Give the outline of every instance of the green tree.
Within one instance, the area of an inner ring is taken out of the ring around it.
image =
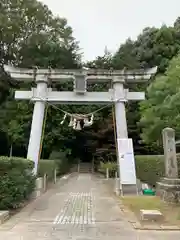
[[[85,66],[90,68],[103,69],[111,69],[112,67],[112,54],[108,51],[107,47],[104,52],[104,55],[102,56],[97,56],[95,60],[87,62],[86,64],[85,62]]]
[[[135,42],[134,42],[130,39],[128,39],[124,44],[120,45],[120,46],[117,52],[116,52],[112,58],[112,64],[114,69],[121,69],[125,68],[130,69],[136,69],[140,67],[140,63],[137,57],[136,53]]]
[[[136,42],[135,43],[135,48],[136,54],[140,63],[143,68],[158,66],[158,70],[160,73],[164,73],[168,65],[170,60],[178,53],[180,46],[179,37],[175,28],[171,27],[168,27],[164,25],[160,29],[156,28],[145,28],[142,33],[138,37]]]
[[[147,68],[151,67],[158,66],[158,73],[164,73],[169,64],[170,60],[178,53],[180,45],[180,38],[178,24],[178,20],[177,20],[174,28],[172,27],[163,26],[160,28],[145,28],[141,34],[138,37],[136,41],[132,41],[129,39],[123,44],[115,54],[112,59],[113,59],[114,68],[118,69],[129,68],[129,69],[136,68]],[[153,150],[153,148],[156,153],[157,148],[153,141],[149,141],[146,139],[145,143],[148,143],[149,147],[142,144],[141,137],[141,124],[139,125],[138,123],[141,117],[144,118],[144,111],[139,111],[139,102],[129,102],[127,106],[127,114],[128,124],[129,136],[133,138],[135,149],[136,152],[140,153],[147,149],[148,152]],[[132,91],[146,91],[147,84],[140,85],[134,84],[131,88]],[[157,121],[150,112],[149,109],[149,114],[146,120],[149,121],[149,128],[142,132],[151,131],[151,121]],[[151,91],[151,95],[147,95],[148,101],[145,101],[141,106],[154,99]],[[154,132],[155,134],[159,135],[159,133],[155,127]],[[162,83],[165,80],[160,78]],[[150,108],[146,105],[146,109]],[[159,110],[157,108],[157,113]],[[145,140],[145,137],[142,138]]]
[[[6,1],[1,1],[0,26],[1,38],[0,36],[1,56],[1,65],[9,63],[22,67],[31,67],[35,66],[45,68],[49,67],[56,68],[78,68],[81,64],[81,56],[79,52],[78,44],[73,37],[71,27],[67,25],[66,19],[53,16],[52,12],[48,8],[48,7],[35,0],[28,0],[22,1],[14,0]],[[2,85],[4,95],[5,93],[5,89],[7,89],[8,98],[0,105],[0,117],[1,129],[7,134],[9,141],[17,146],[27,147],[29,137],[32,115],[33,105],[28,102],[20,102],[14,100],[14,89],[31,89],[31,84],[19,84],[11,80],[7,76],[5,77],[14,83],[13,89],[10,90],[10,83],[9,85],[0,77],[0,86]],[[45,141],[45,148],[50,149],[54,141],[55,136],[59,129],[59,124],[53,125],[55,120],[60,122],[62,117],[62,112],[60,115],[57,111],[53,111],[49,107],[49,112],[48,117],[52,118],[52,121],[47,122],[47,127],[48,133],[45,135],[49,142]],[[58,84],[51,86],[58,88],[63,88]],[[3,69],[1,74],[5,74]],[[64,87],[68,88],[67,83]],[[3,95],[1,99],[5,100]],[[51,112],[54,114],[50,117]]]
[[[9,78],[3,71],[3,64],[8,63],[23,67],[31,67],[35,66],[45,68],[49,67],[56,68],[77,68],[81,67],[81,56],[79,52],[78,44],[73,37],[72,30],[64,18],[55,17],[47,7],[38,1],[34,0],[1,0],[0,5],[0,103],[0,123],[3,134],[0,133],[0,141],[5,138],[4,133],[9,141],[21,147],[27,148],[29,136],[33,105],[28,102],[14,102],[14,89],[30,89],[30,84],[18,83]],[[130,69],[144,67],[151,67],[158,66],[159,75],[165,73],[165,75],[157,77],[148,88],[147,95],[147,100],[142,104],[139,111],[139,102],[130,102],[126,104],[128,122],[129,136],[133,138],[136,152],[150,151],[148,147],[138,143],[141,141],[140,135],[143,127],[143,132],[142,136],[145,143],[148,143],[151,149],[155,149],[154,147],[159,140],[161,129],[165,126],[170,125],[175,127],[178,135],[179,127],[177,122],[178,120],[178,83],[174,81],[179,73],[175,66],[175,59],[170,63],[171,59],[178,54],[180,44],[180,40],[179,17],[173,27],[162,26],[161,28],[145,28],[135,41],[129,39],[123,44],[122,44],[114,55],[110,53],[106,50],[103,56],[99,56],[93,61],[83,64],[90,68],[121,69],[126,68]],[[63,125],[59,125],[64,115],[60,112],[49,106],[45,132],[44,151],[44,155],[48,156],[53,147],[56,150],[60,149],[71,148],[73,154],[77,155],[85,149],[90,154],[97,152],[106,156],[115,150],[112,114],[112,108],[106,108],[95,114],[95,123],[91,128],[85,129],[81,132],[76,132],[69,128],[67,122]],[[101,106],[60,106],[64,110],[73,113],[89,113],[99,108]],[[53,88],[59,90],[72,90],[72,83],[67,83],[61,84],[57,83],[52,85]],[[112,86],[106,84],[89,86],[90,90],[105,91]],[[141,85],[135,84],[130,87],[131,91],[142,91],[146,90],[147,85]],[[173,121],[169,119],[169,113],[174,117]],[[175,109],[171,108],[174,103]],[[170,65],[166,73],[169,62]]]
[[[180,107],[179,103],[179,99],[180,93],[179,95],[180,81],[180,55],[172,59],[167,70],[163,76],[158,76],[155,80],[149,87],[147,91],[147,100],[141,103],[141,119],[140,124],[142,125],[143,129],[142,137],[145,142],[149,143],[156,142],[157,144],[161,144],[161,138],[162,138],[161,134],[163,127],[171,127],[175,129],[177,138],[180,138],[180,127],[179,122],[180,114],[179,107]]]

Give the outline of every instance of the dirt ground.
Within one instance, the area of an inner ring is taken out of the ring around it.
[[[135,214],[139,221],[141,221],[140,216],[140,211],[141,209],[150,210],[157,210],[161,211],[164,216],[164,219],[163,224],[173,225],[177,225],[180,226],[180,203],[179,205],[171,204],[171,205],[164,202],[160,200],[160,198],[156,196],[136,196],[128,197],[130,196],[126,197],[121,197],[122,202],[125,206]]]

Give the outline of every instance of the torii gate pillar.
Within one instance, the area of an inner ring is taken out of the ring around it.
[[[137,186],[136,181],[136,176],[135,163],[132,139],[129,139],[128,136],[127,124],[126,115],[125,102],[127,99],[125,96],[124,84],[125,82],[124,78],[121,76],[115,76],[117,77],[113,77],[113,85],[115,100],[115,111],[116,129],[117,151],[117,158],[119,177],[119,183],[120,185],[118,191],[120,190],[120,194],[122,195],[131,194],[138,194]],[[139,95],[139,99],[140,101],[140,97]]]
[[[117,138],[128,138],[128,134],[126,116],[126,111],[124,101],[125,98],[124,93],[124,79],[120,77],[114,77],[113,80],[113,85],[115,98],[117,101],[115,104],[115,114],[116,124]]]
[[[47,90],[48,79],[46,77],[42,76],[37,76],[36,80],[37,86],[36,90],[37,88],[36,96],[39,97],[39,100],[36,100],[34,104],[34,108],[32,120],[31,129],[30,135],[28,148],[27,159],[29,159],[33,160],[35,164],[34,169],[34,174],[38,173],[37,172],[39,155],[40,153],[40,148],[42,131],[44,118],[45,106],[46,105],[45,101],[41,100],[46,98]]]

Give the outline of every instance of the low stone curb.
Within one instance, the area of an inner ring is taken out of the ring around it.
[[[150,225],[145,225],[145,226],[140,223],[133,212],[132,212],[126,207],[122,204],[120,202],[120,208],[121,210],[124,214],[127,219],[128,222],[132,225],[134,229],[139,230],[147,230],[164,231],[180,231],[180,226],[171,225],[167,226],[169,225],[152,225],[148,224]]]
[[[133,228],[137,230],[149,230],[164,231],[180,231],[180,227],[176,226],[165,226],[161,225],[159,226],[149,225],[143,226],[138,222],[134,223],[132,223]]]
[[[0,225],[1,225],[8,220],[10,216],[9,211],[0,211]]]

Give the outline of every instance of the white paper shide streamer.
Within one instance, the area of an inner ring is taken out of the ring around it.
[[[94,118],[94,117],[93,113],[91,116],[87,115],[79,114],[74,114],[66,113],[63,118],[63,119],[60,124],[63,125],[68,115],[70,117],[70,121],[68,126],[73,128],[75,130],[81,130],[85,127],[89,127],[92,126]]]

